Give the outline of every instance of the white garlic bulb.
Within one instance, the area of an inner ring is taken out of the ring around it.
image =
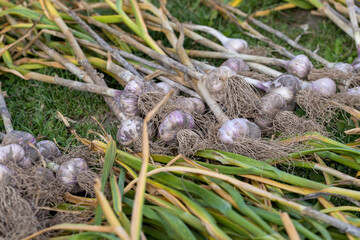
[[[310,82],[302,82],[302,89],[310,89],[315,92],[321,95],[321,96],[328,97],[336,93],[336,84],[332,79],[328,78],[323,78]]]
[[[8,145],[13,143],[18,144],[26,150],[30,147],[29,143],[30,144],[36,145],[36,140],[34,136],[31,134],[26,132],[14,130],[4,136],[2,143],[3,146]]]
[[[124,88],[124,93],[126,93],[134,95],[138,97],[145,91],[145,82],[138,78],[136,78],[128,82]]]
[[[175,105],[182,106],[182,109],[186,109],[187,110],[191,113],[203,114],[205,111],[205,105],[203,101],[201,99],[193,97],[187,98],[183,97],[179,97],[175,102]]]
[[[205,81],[205,85],[211,95],[212,98],[217,101],[221,101],[225,96],[225,91],[227,80],[231,77],[236,75],[236,74],[233,70],[226,66],[221,66],[217,68],[216,68],[209,73],[203,76],[203,80]]]
[[[73,158],[69,160],[60,165],[60,166],[56,174],[59,181],[66,186],[67,190],[73,192],[78,192],[77,176],[80,172],[85,171],[89,168],[85,160],[81,158]]]
[[[353,88],[347,89],[346,93],[349,95],[358,96],[360,97],[360,87],[355,87]]]
[[[132,117],[130,116],[134,116],[138,115],[138,105],[137,107],[138,101],[138,96],[135,95],[130,93],[125,93],[120,97],[119,102],[121,111],[126,115]]]
[[[122,122],[118,130],[116,139],[118,143],[124,146],[128,146],[132,144],[139,136],[141,136],[143,125],[143,119],[139,117],[135,116],[130,118],[129,119]]]
[[[310,61],[306,55],[298,55],[294,57],[294,58],[287,62],[286,68],[289,74],[291,74],[301,79],[306,78],[309,73],[313,67],[312,63]]]
[[[233,50],[239,53],[243,52],[243,51],[248,49],[248,44],[245,40],[241,39],[231,38],[227,38],[222,41],[221,42],[225,48],[232,50]]]
[[[337,63],[333,66],[333,70],[334,69],[347,73],[350,73],[354,71],[354,69],[352,65],[347,63],[343,63],[339,62],[341,63]]]
[[[250,69],[248,65],[242,59],[238,58],[230,58],[221,64],[221,66],[226,66],[228,67],[238,74],[239,74],[244,71],[249,71]]]
[[[179,90],[177,89],[175,89],[168,84],[164,82],[160,82],[155,84],[156,88],[157,88],[161,91],[166,94],[170,92],[171,90],[175,90],[174,91],[173,95],[179,95]]]
[[[53,142],[49,140],[45,140],[38,142],[36,145],[41,155],[45,158],[51,160],[60,156],[61,154],[60,150],[59,149],[54,142]]]
[[[238,139],[245,138],[261,138],[261,131],[259,127],[255,124],[251,122],[246,119],[242,119],[238,118],[236,119],[230,120],[225,123],[218,131],[217,134],[219,139],[222,143],[231,144]]]
[[[193,117],[189,114],[183,112],[179,110],[177,110],[168,114],[160,125],[159,127],[158,134],[160,139],[165,142],[170,142],[174,140],[178,131],[182,129],[192,129],[195,125]]]
[[[276,88],[285,87],[291,90],[295,93],[299,91],[301,88],[301,80],[297,77],[293,75],[289,74],[283,74],[281,75],[272,81],[266,83],[262,83],[268,85],[268,90],[267,92],[271,90]]]
[[[25,150],[18,144],[11,144],[1,147],[0,148],[0,163],[4,163],[11,162],[16,163],[22,160],[25,156]]]

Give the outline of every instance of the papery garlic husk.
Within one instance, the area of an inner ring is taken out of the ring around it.
[[[43,178],[44,181],[48,182],[52,182],[56,180],[56,178],[54,174],[51,170],[47,168],[40,167],[35,170],[35,174]]]
[[[25,155],[25,157],[21,159],[21,160],[17,162],[17,165],[24,169],[28,169],[29,168],[32,166],[33,160],[31,157]]]
[[[231,77],[236,75],[236,74],[233,70],[226,66],[221,66],[217,68],[216,68],[209,73],[203,76],[203,80],[205,81],[205,85],[211,95],[212,98],[217,101],[220,101],[224,99],[226,90],[226,86],[227,80]]]
[[[354,71],[354,69],[352,65],[347,63],[343,63],[339,62],[341,63],[337,63],[333,66],[333,70],[334,69],[347,73],[350,73]]]
[[[138,78],[136,78],[128,82],[124,88],[124,93],[126,93],[134,95],[139,97],[145,91],[146,87],[146,83],[140,79]]]
[[[205,105],[203,101],[201,99],[193,97],[186,98],[184,97],[179,97],[174,103],[175,105],[180,106],[182,107],[180,108],[187,110],[191,113],[203,114],[205,111]]]
[[[237,139],[246,138],[261,138],[261,131],[259,127],[255,124],[246,119],[242,119],[238,118],[236,119],[230,120],[228,121],[218,130],[217,135],[219,139],[222,143],[230,144],[234,143]]]
[[[243,39],[227,38],[227,40],[223,42],[222,43],[225,48],[236,51],[236,52],[240,53],[247,49],[248,49],[248,43],[244,40]]]
[[[249,71],[250,69],[246,62],[239,58],[230,58],[228,59],[219,66],[226,66],[228,67],[238,74],[239,74],[244,71]]]
[[[360,98],[360,87],[355,87],[353,88],[347,89],[346,94],[354,96],[359,96]]]
[[[285,87],[291,90],[295,93],[297,93],[300,89],[301,91],[301,80],[297,77],[293,75],[289,74],[283,74],[281,75],[269,83],[269,90],[275,89],[276,88]]]
[[[12,172],[9,168],[2,164],[0,164],[0,187],[8,186],[11,185],[12,181]]]
[[[358,72],[356,73],[360,72],[360,58],[358,57],[353,61],[352,65],[354,72]]]
[[[9,133],[5,135],[1,144],[2,146],[8,145],[13,143],[18,144],[22,147],[23,147],[25,151],[30,147],[29,143],[30,144],[36,145],[36,140],[34,136],[31,134],[26,132],[13,130]]]
[[[302,85],[302,89],[309,89],[316,93],[320,94],[321,96],[328,97],[336,93],[336,82],[329,78],[322,78],[311,82],[303,82]]]
[[[85,160],[81,158],[73,158],[63,163],[59,168],[56,174],[58,180],[65,186],[68,191],[73,192],[78,192],[79,188],[77,182],[77,176],[80,172],[88,170],[88,166]]]
[[[291,74],[301,79],[306,78],[309,73],[313,67],[312,63],[310,61],[307,56],[303,55],[296,55],[292,60],[288,61],[286,68],[289,74]]]
[[[44,140],[37,143],[36,146],[42,156],[47,159],[52,160],[55,158],[59,157],[61,154],[60,150],[59,149],[54,142],[53,142],[49,140]]]
[[[143,119],[140,117],[136,116],[129,118],[129,119],[122,122],[117,132],[117,134],[116,138],[118,143],[124,146],[128,146],[132,144],[135,140],[141,136],[143,125]]]
[[[174,91],[173,95],[179,95],[179,90],[174,88],[168,84],[164,82],[160,82],[155,84],[155,87],[161,91],[166,94],[170,92],[171,90],[175,90]]]
[[[158,134],[160,139],[165,142],[170,142],[174,140],[178,131],[182,129],[192,129],[195,125],[193,117],[189,114],[183,112],[179,110],[177,110],[168,114],[160,125],[159,127]]]
[[[16,163],[22,160],[25,156],[25,150],[18,144],[11,144],[4,146],[0,147],[0,163],[7,163],[9,162]]]
[[[130,117],[138,115],[138,109],[137,104],[138,100],[138,96],[129,93],[125,93],[120,97],[119,102],[121,111],[127,116],[131,116]]]

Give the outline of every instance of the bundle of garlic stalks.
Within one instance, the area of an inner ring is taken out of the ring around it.
[[[94,219],[83,225],[84,219],[67,219],[70,224],[52,225],[40,224],[29,238],[44,234],[94,238],[148,239],[205,239],[209,237],[216,239],[284,239],[288,238],[336,239],[360,237],[357,214],[360,196],[356,190],[360,184],[354,176],[359,169],[360,151],[357,143],[344,144],[326,137],[340,112],[352,121],[355,128],[347,134],[358,134],[360,96],[359,79],[351,65],[326,63],[327,69],[315,69],[308,56],[287,54],[286,59],[255,55],[259,50],[250,49],[246,40],[225,37],[221,32],[205,26],[180,22],[166,9],[166,1],[160,1],[160,7],[148,1],[109,1],[92,4],[82,1],[73,2],[43,0],[20,5],[1,0],[1,55],[0,72],[6,76],[12,74],[20,79],[44,82],[101,95],[118,120],[119,127],[116,136],[118,148],[108,133],[98,134],[103,141],[90,141],[76,135],[79,140],[97,152],[105,152],[101,178],[94,185],[95,198],[87,198],[92,194],[87,185],[79,190],[75,188],[84,184],[93,184],[97,165],[92,166],[90,177],[75,183],[76,187],[63,186],[57,193],[57,201],[45,200],[39,206],[40,196],[30,199],[21,190],[15,198],[22,198],[29,202],[29,212],[41,209],[74,214],[89,212]],[[5,162],[22,169],[28,160],[30,166],[40,167],[41,163],[57,173],[56,183],[62,183],[60,160],[51,162],[40,150],[43,144],[29,142],[41,161],[29,159],[27,152],[28,146],[9,145],[5,137],[20,134],[8,127],[3,143],[6,153]],[[316,169],[319,174],[317,181],[288,173],[289,169]],[[63,69],[69,77],[50,76],[43,73],[45,69]],[[84,161],[75,156],[68,169],[85,169]],[[186,50],[182,43],[191,40],[199,44],[199,50]],[[203,59],[225,59],[219,67],[203,62]],[[3,173],[16,179],[21,178],[6,164]],[[9,126],[8,112],[1,108],[5,126]],[[22,189],[21,184],[14,187],[9,179],[6,188]],[[295,114],[294,109],[302,109],[306,113],[301,117]],[[10,157],[16,151],[24,152],[23,157]],[[204,37],[199,31],[204,31],[217,39]],[[346,174],[334,169],[340,166],[348,170]],[[98,15],[106,10],[110,15]],[[44,190],[47,186],[39,185],[38,189]],[[285,48],[272,44],[277,49]],[[148,30],[158,33],[150,35]]]

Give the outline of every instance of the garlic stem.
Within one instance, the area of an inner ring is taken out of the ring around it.
[[[1,82],[0,84],[0,113],[3,120],[4,125],[6,132],[7,133],[11,133],[9,132],[13,131],[13,126],[11,120],[11,116],[7,108],[7,107],[3,94],[4,94],[1,90]]]

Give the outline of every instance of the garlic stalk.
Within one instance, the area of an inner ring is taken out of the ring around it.
[[[353,61],[352,65],[355,72],[360,72],[360,32],[358,24],[358,22],[355,10],[355,5],[354,0],[346,0],[347,5],[350,19],[352,27],[353,33],[353,37],[355,41],[356,48],[358,55],[358,57]]]
[[[242,39],[234,38],[229,38],[217,30],[213,28],[207,26],[190,24],[183,24],[183,26],[189,29],[202,31],[210,34],[219,40],[224,47],[230,50],[236,51],[237,52],[241,52],[247,49],[248,49],[248,45],[246,41]]]

